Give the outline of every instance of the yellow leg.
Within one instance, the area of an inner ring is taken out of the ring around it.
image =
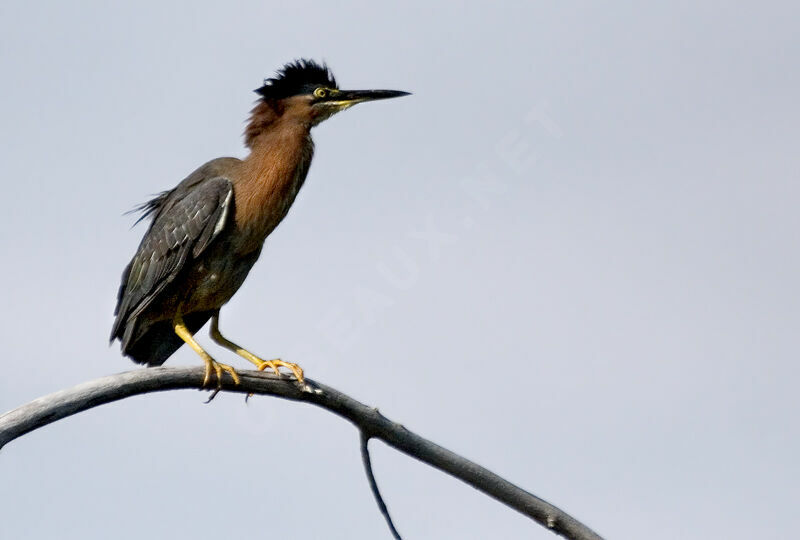
[[[210,382],[212,369],[217,376],[218,386],[221,386],[223,370],[231,375],[236,385],[240,383],[240,379],[234,368],[228,365],[216,362],[200,345],[193,337],[187,328],[180,313],[177,313],[173,320],[173,326],[175,333],[189,345],[203,360],[206,368],[203,386],[206,386]]]
[[[290,370],[298,381],[302,383],[304,379],[302,368],[296,364],[290,363],[277,359],[266,361],[256,356],[242,347],[224,337],[220,332],[219,327],[219,315],[217,314],[212,317],[210,333],[213,340],[220,345],[232,351],[256,365],[259,371],[269,368],[273,370],[277,375],[280,375],[279,367],[284,367]]]

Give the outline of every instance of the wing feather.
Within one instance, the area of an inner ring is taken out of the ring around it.
[[[119,337],[125,342],[125,326],[145,310],[174,279],[191,258],[198,258],[224,227],[229,211],[233,190],[230,180],[222,176],[215,176],[179,186],[167,194],[160,195],[157,204],[146,207],[154,216],[153,222],[141,242],[138,250],[123,274],[115,312],[117,316],[112,332],[111,339]]]

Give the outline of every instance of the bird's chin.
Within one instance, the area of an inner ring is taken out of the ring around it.
[[[348,108],[352,106],[355,103],[342,102],[347,104],[343,106],[334,105],[334,103],[326,103],[325,107],[320,109],[314,117],[312,124],[315,126],[328,119],[335,114]]]

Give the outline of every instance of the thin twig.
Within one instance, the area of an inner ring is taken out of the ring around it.
[[[567,538],[578,540],[601,540],[600,536],[568,514],[486,469],[415,434],[369,407],[330,387],[306,378],[306,385],[299,385],[295,381],[268,373],[253,371],[240,371],[241,382],[237,386],[227,375],[222,384],[223,391],[269,395],[286,399],[311,403],[326,409],[348,420],[371,438],[379,439],[398,450],[455,477],[523,514],[550,530]],[[9,442],[29,432],[53,422],[96,406],[144,393],[180,389],[203,389],[204,367],[186,368],[171,368],[157,367],[137,370],[101,378],[42,397],[0,416],[0,449]]]
[[[379,490],[372,468],[371,459],[368,447],[369,437],[367,433],[362,430],[360,432],[360,445],[363,464],[371,490],[381,513],[385,519],[388,526],[395,540],[402,540],[401,536],[394,525],[386,505]]]

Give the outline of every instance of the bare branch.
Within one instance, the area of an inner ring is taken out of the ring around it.
[[[363,463],[370,487],[380,511],[385,519],[390,530],[395,540],[402,540],[402,539],[393,522],[378,487],[373,471],[368,447],[369,437],[365,432],[360,431],[360,446]]]
[[[391,421],[373,409],[328,386],[306,379],[306,385],[302,386],[288,379],[257,371],[240,371],[241,383],[235,386],[228,376],[222,384],[223,391],[267,395],[314,404],[330,411],[350,421],[362,432],[364,437],[379,439],[396,449],[455,477],[523,514],[552,531],[567,538],[578,540],[602,540],[600,536],[566,513],[480,466],[409,431],[401,425]],[[0,449],[9,442],[31,431],[61,419],[96,406],[144,393],[180,389],[202,389],[204,368],[166,368],[160,367],[131,371],[94,380],[40,398],[0,416]]]

